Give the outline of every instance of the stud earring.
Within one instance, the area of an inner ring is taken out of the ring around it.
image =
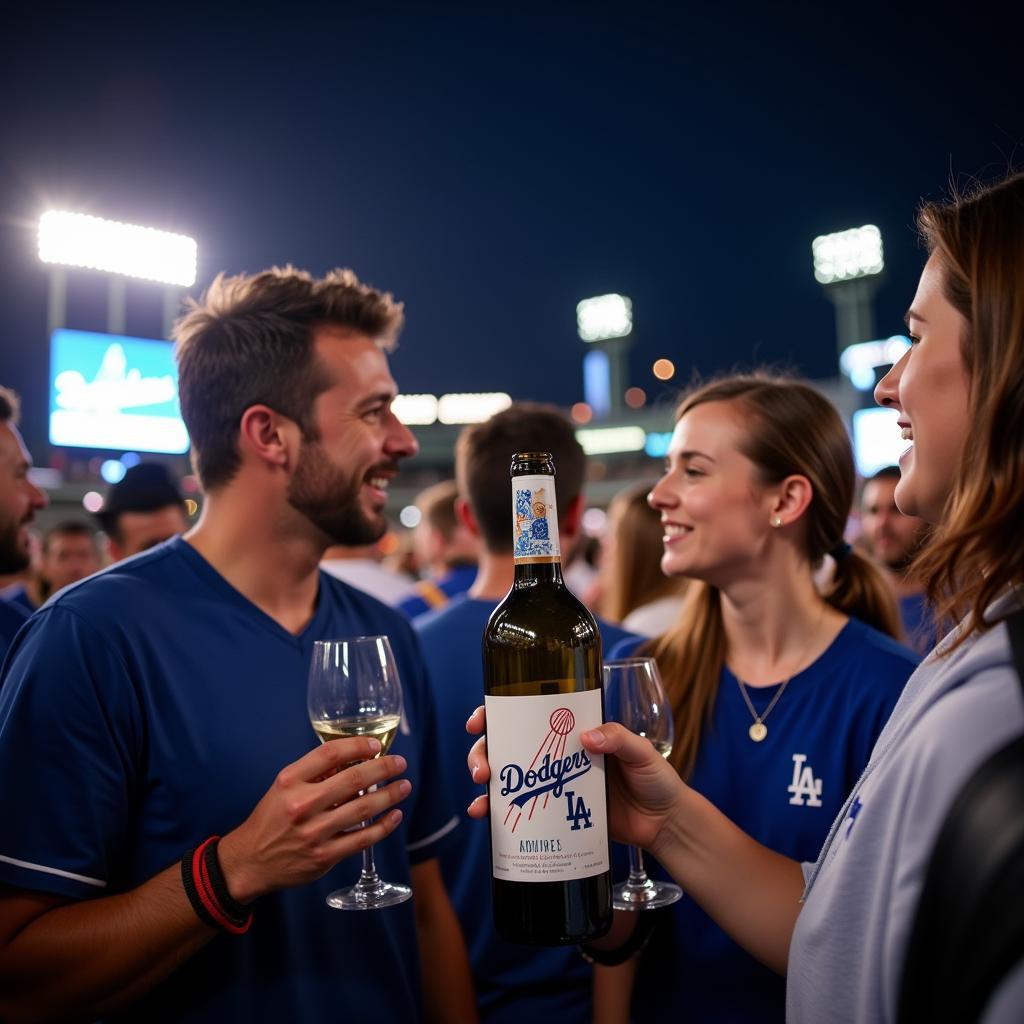
[[[775,528],[781,527],[782,521],[780,516],[776,515],[770,521],[771,526]]]

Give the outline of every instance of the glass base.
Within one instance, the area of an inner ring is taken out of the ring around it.
[[[669,882],[654,881],[646,877],[643,882],[638,883],[631,881],[615,885],[613,889],[613,909],[621,911],[649,910],[670,905],[678,901],[683,895],[682,889],[677,885]]]
[[[353,886],[337,890],[329,894],[326,900],[327,905],[335,909],[348,910],[371,910],[393,906],[407,901],[412,895],[411,887],[404,885],[387,883],[378,879],[366,885],[362,879]]]

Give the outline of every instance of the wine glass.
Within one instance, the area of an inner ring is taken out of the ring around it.
[[[674,734],[671,714],[655,660],[648,657],[635,657],[606,662],[603,668],[606,705],[610,717],[635,733],[650,740],[658,753],[667,758],[671,752]],[[640,847],[629,846],[630,870],[628,881],[615,885],[613,892],[613,909],[626,911],[647,910],[670,905],[682,897],[682,889],[675,884],[651,879],[647,876]]]
[[[340,738],[368,736],[378,739],[381,745],[380,756],[388,752],[399,725],[402,712],[402,694],[395,660],[387,636],[371,636],[345,639],[316,641],[308,680],[307,707],[313,730],[322,742]],[[337,909],[358,910],[388,907],[408,900],[412,894],[410,886],[384,882],[376,872],[372,846],[363,851],[362,872],[353,886],[332,892],[327,899],[328,905]]]

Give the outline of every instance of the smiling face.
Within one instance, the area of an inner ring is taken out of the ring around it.
[[[935,524],[943,518],[946,501],[953,488],[967,435],[969,382],[960,347],[968,323],[943,295],[941,267],[933,254],[925,266],[907,321],[913,345],[877,385],[875,396],[878,404],[897,409],[904,438],[912,443],[900,458],[901,477],[895,491],[896,502],[903,514],[917,516]]]
[[[677,423],[669,447],[666,472],[651,491],[648,502],[662,514],[664,552],[660,566],[665,574],[701,579],[719,588],[744,575],[765,549],[775,494],[759,482],[757,467],[742,451],[746,428],[736,403],[715,401],[692,407]]]
[[[361,545],[377,540],[386,530],[384,511],[389,483],[397,473],[399,460],[415,454],[419,446],[408,428],[398,421],[390,407],[397,392],[385,355],[371,339],[334,328],[322,328],[314,333],[315,354],[337,382],[315,398],[314,415],[318,436],[316,440],[304,439],[288,489],[288,501],[334,543]]]

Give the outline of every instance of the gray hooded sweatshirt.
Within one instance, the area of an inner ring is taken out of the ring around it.
[[[1024,699],[1013,663],[1005,624],[973,636],[947,657],[940,656],[963,627],[961,623],[911,675],[856,787],[835,821],[816,864],[803,864],[806,887],[788,958],[787,1019],[792,1024],[888,1024],[895,1021],[905,951],[932,847],[957,793],[984,760],[1024,731]],[[1024,973],[1017,972],[987,1011],[986,1020],[1024,1021]],[[1009,594],[992,605],[986,618],[998,619],[1020,602]]]

